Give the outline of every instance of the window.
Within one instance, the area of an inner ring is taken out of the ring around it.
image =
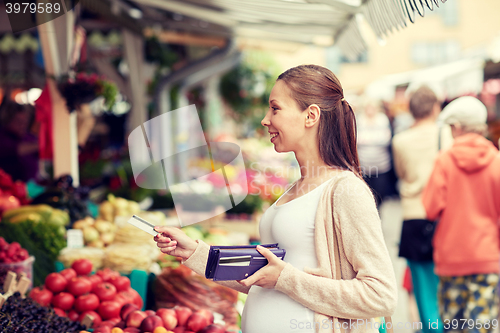
[[[434,65],[456,60],[460,58],[461,52],[460,44],[456,41],[442,41],[440,42],[423,42],[415,43],[412,48],[412,59],[415,63],[423,65]]]
[[[334,46],[326,48],[326,61],[327,67],[335,73],[340,70],[340,65],[346,63],[368,63],[368,52],[366,51],[361,54],[353,61],[344,56],[341,51],[339,47]]]

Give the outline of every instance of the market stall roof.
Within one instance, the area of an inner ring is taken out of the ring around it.
[[[363,17],[373,30],[377,37],[385,37],[396,30],[406,27],[409,22],[414,22],[415,15],[424,15],[426,10],[432,10],[435,6],[442,5],[447,0],[428,0],[419,8],[414,0],[102,0],[98,1],[88,0],[79,0],[83,7],[107,18],[110,22],[139,33],[144,28],[150,29],[159,27],[162,31],[198,34],[206,36],[219,36],[225,38],[233,36],[314,44],[326,46],[336,44],[347,58],[354,59],[366,50],[367,46],[358,26],[359,17]],[[202,42],[191,35],[169,36],[170,40],[189,39],[198,43]],[[0,34],[10,30],[6,19],[1,19],[0,24]]]
[[[414,7],[412,0],[129,0],[122,0],[140,7],[151,7],[176,14],[179,21],[185,17],[196,18],[206,23],[203,29],[206,33],[210,33],[213,26],[225,27],[230,30],[233,35],[238,36],[326,45],[338,44],[345,56],[353,59],[366,50],[367,46],[359,29],[357,21],[358,15],[362,15],[378,37],[382,37],[397,29],[404,28],[408,21],[414,22],[415,13],[425,15],[424,7]],[[436,6],[441,4],[447,0],[430,0],[425,2],[427,7],[432,10]],[[189,25],[184,27],[189,30]]]
[[[484,68],[485,62],[483,57],[479,56],[473,56],[459,60],[432,67],[400,73],[388,75],[378,80],[373,82],[366,88],[365,93],[369,96],[389,101],[394,99],[395,89],[398,86],[407,86],[407,92],[409,93],[415,90],[422,85],[426,85],[433,89],[437,96],[442,100],[455,98],[465,94],[482,92],[483,84]]]

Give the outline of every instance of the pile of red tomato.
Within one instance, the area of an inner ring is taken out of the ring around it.
[[[133,304],[142,309],[143,303],[141,296],[131,286],[129,278],[121,275],[117,272],[107,268],[90,275],[92,271],[92,262],[87,259],[77,259],[70,268],[65,269],[58,273],[51,273],[46,277],[44,286],[34,288],[29,295],[35,301],[44,306],[52,306],[56,314],[63,317],[67,317],[72,320],[81,322],[86,315],[92,316],[94,328],[104,321],[120,319],[120,310],[124,304]]]

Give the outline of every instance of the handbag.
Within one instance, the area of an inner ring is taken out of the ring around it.
[[[407,220],[403,221],[399,249],[399,257],[403,257],[409,260],[418,261],[433,261],[433,248],[432,241],[435,229],[437,223],[426,219],[414,219],[412,220]]]
[[[335,250],[335,264],[336,270],[335,279],[340,280],[341,278],[340,255],[336,231],[334,229],[334,235],[333,239]],[[394,333],[392,325],[392,319],[389,315],[389,317],[384,317],[386,333]],[[388,327],[389,322],[390,323],[390,327]]]
[[[258,270],[268,264],[268,260],[256,249],[256,245],[247,245],[245,246],[210,246],[209,254],[205,274],[205,278],[215,281],[242,280],[252,275]],[[286,253],[285,249],[280,249],[277,242],[276,244],[263,244],[262,246],[267,248],[282,261]]]

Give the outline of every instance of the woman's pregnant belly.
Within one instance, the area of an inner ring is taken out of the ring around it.
[[[256,286],[252,286],[248,295],[242,315],[242,333],[314,333],[314,312],[295,301],[283,293],[273,289],[267,289]]]

